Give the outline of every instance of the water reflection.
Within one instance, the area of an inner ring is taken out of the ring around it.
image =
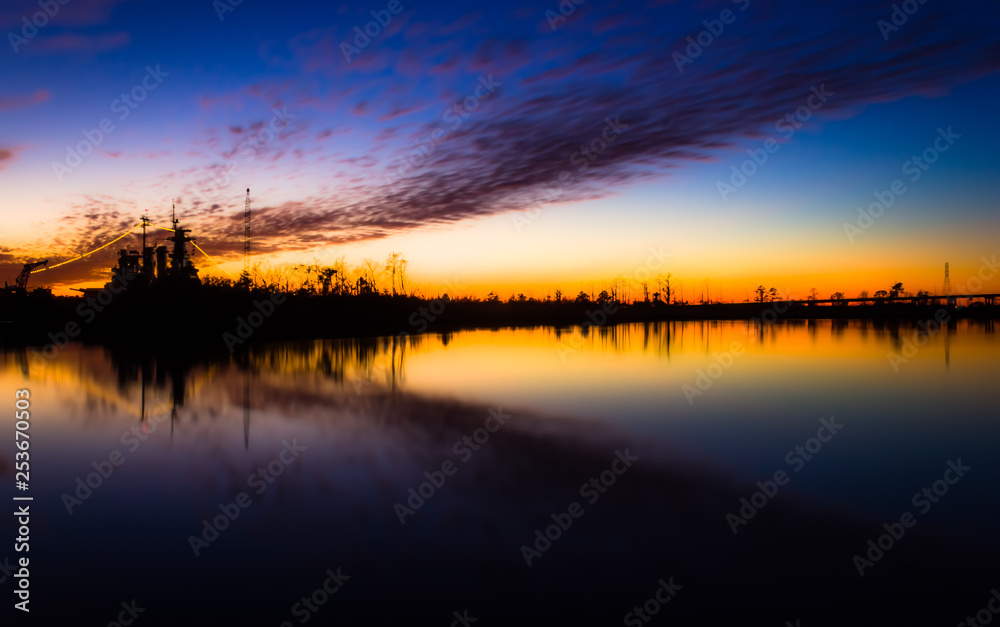
[[[4,353],[0,376],[4,390],[29,386],[37,402],[33,435],[38,461],[39,561],[56,565],[38,573],[38,588],[61,591],[63,619],[102,621],[101,608],[135,596],[148,604],[147,624],[177,624],[193,616],[280,625],[293,602],[314,589],[326,568],[341,568],[353,578],[323,610],[324,622],[370,622],[372,607],[397,622],[440,624],[458,607],[499,624],[516,622],[527,610],[578,624],[621,621],[627,609],[645,600],[659,578],[673,577],[685,587],[669,614],[677,623],[779,623],[798,616],[810,624],[919,624],[963,615],[992,584],[996,551],[997,429],[984,411],[999,400],[992,370],[999,352],[992,324],[960,321],[935,334],[908,323],[795,321],[771,325],[710,321],[561,329],[484,330],[429,336],[329,340],[259,346],[232,358],[163,357],[74,345],[35,371],[23,350]],[[909,507],[912,493],[936,478],[946,460],[961,456],[974,471],[863,580],[850,559]],[[818,417],[836,415],[846,429],[734,537],[724,517],[785,463],[785,452],[815,432]],[[307,448],[199,558],[193,555],[188,540],[292,440]],[[520,549],[575,500],[585,505],[584,513],[529,569]],[[126,462],[70,516],[60,497],[118,448]],[[449,459],[459,469],[401,525],[394,507]],[[580,485],[606,470],[625,448],[641,460],[593,503],[582,500]],[[737,342],[743,350],[706,393],[690,405],[680,389]],[[512,417],[464,460],[456,444],[485,429],[492,408]],[[923,346],[895,373],[885,354],[901,350],[914,333]],[[912,607],[913,594],[937,600],[933,607]]]
[[[222,373],[239,373],[244,423],[249,423],[253,381],[276,377],[293,387],[333,386],[359,394],[376,389],[462,397],[463,384],[473,372],[479,382],[493,378],[529,389],[541,381],[552,390],[577,383],[610,364],[608,356],[615,355],[614,371],[645,381],[651,366],[679,386],[705,357],[730,349],[735,341],[757,356],[782,355],[784,368],[796,357],[821,365],[847,357],[872,365],[882,360],[891,372],[889,353],[898,353],[910,369],[925,373],[939,354],[940,364],[950,365],[953,343],[973,372],[982,372],[997,348],[994,321],[950,321],[939,328],[908,321],[795,320],[772,324],[735,321],[668,322],[586,327],[482,330],[447,334],[290,342],[251,348],[234,358],[204,359],[190,352],[158,357],[141,352],[74,347],[40,369],[29,360],[29,349],[8,349],[3,352],[3,369],[17,371],[23,381],[54,380],[65,388],[107,398],[118,394],[141,406],[147,389],[157,396],[168,396],[173,410],[183,409],[192,391]],[[739,378],[755,377],[754,372],[742,372]],[[600,372],[605,379],[615,379],[612,373]],[[113,380],[117,393],[105,387]]]

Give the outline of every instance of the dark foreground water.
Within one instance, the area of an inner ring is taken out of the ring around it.
[[[991,323],[964,322],[928,336],[907,324],[813,321],[758,327],[739,322],[631,324],[589,333],[552,329],[473,331],[437,336],[276,344],[222,360],[161,359],[73,345],[46,360],[29,351],[6,352],[0,365],[0,394],[13,417],[16,390],[30,391],[30,486],[15,490],[15,422],[9,419],[1,467],[7,497],[30,495],[30,552],[15,552],[16,525],[9,514],[3,526],[4,602],[19,625],[28,617],[12,609],[18,580],[5,569],[30,556],[30,623],[103,626],[123,619],[143,625],[463,625],[724,625],[957,625],[970,616],[1000,621],[993,591],[1000,585],[998,375],[1000,344]]]

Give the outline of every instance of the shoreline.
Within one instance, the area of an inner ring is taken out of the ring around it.
[[[960,319],[990,321],[1000,318],[1000,306],[976,303],[969,307],[895,302],[872,304],[806,304],[795,302],[684,304],[553,301],[495,302],[440,298],[431,300],[408,296],[317,296],[258,291],[236,293],[203,288],[183,291],[122,293],[103,305],[92,299],[73,297],[0,299],[0,320],[11,322],[0,325],[0,347],[24,347],[76,342],[101,345],[235,353],[248,346],[261,342],[348,338],[403,337],[428,333],[447,333],[480,329],[551,327],[559,329],[613,326],[626,323],[647,323],[745,320],[750,323],[769,324],[798,320],[868,321],[877,324],[914,326],[955,322]]]

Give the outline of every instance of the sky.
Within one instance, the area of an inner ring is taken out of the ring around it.
[[[172,204],[201,247],[233,275],[242,268],[244,199],[251,188],[254,262],[271,264],[379,260],[398,250],[409,262],[410,283],[425,293],[532,295],[599,289],[616,276],[640,279],[669,271],[683,298],[745,299],[759,283],[788,295],[873,292],[901,281],[908,291],[941,291],[947,261],[953,287],[962,288],[998,254],[1000,223],[993,183],[998,178],[996,104],[1000,86],[1000,7],[994,3],[944,0],[772,2],[764,0],[604,2],[573,0],[477,4],[407,0],[329,3],[205,0],[164,3],[139,0],[2,0],[0,18],[0,275],[11,283],[25,261],[70,259],[122,235],[143,216],[169,227]],[[31,285],[48,285],[57,293],[105,282],[119,246],[140,247],[140,232],[86,258],[31,277]],[[202,274],[220,274],[209,259],[196,255]],[[1000,292],[1000,276],[984,290]]]

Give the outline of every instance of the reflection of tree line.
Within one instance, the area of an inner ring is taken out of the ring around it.
[[[568,335],[580,334],[593,347],[618,354],[638,352],[667,357],[679,347],[695,347],[699,350],[721,350],[736,336],[744,334],[751,343],[774,344],[803,330],[813,339],[825,333],[836,339],[843,339],[849,330],[855,331],[862,343],[871,339],[886,340],[897,349],[905,337],[914,332],[925,333],[924,328],[910,320],[834,320],[781,320],[777,322],[716,320],[700,321],[669,321],[548,328],[555,346]],[[315,373],[333,381],[353,386],[359,392],[366,386],[373,385],[394,390],[404,381],[407,356],[414,351],[438,343],[446,347],[455,334],[445,333],[364,338],[352,338],[282,343],[248,351],[249,368],[255,373],[265,371],[287,374]],[[956,335],[960,324],[965,329],[980,329],[987,334],[994,334],[994,320],[953,320],[946,325],[948,335]],[[505,329],[495,332],[504,333],[532,332]]]
[[[231,362],[224,359],[211,361],[194,357],[162,356],[112,350],[110,355],[119,391],[133,389],[137,383],[154,390],[168,390],[174,407],[183,407],[192,386],[188,384],[190,370],[201,366],[207,375],[198,379],[203,385],[214,373],[231,366],[252,378],[271,373],[284,375],[315,374],[335,382],[353,386],[358,392],[370,385],[395,390],[404,380],[408,354],[434,343],[447,346],[455,334],[447,333],[287,342],[248,348],[244,359]],[[668,357],[680,346],[696,350],[721,350],[735,337],[744,333],[750,343],[777,344],[803,330],[813,339],[825,332],[840,341],[850,329],[863,343],[871,339],[884,340],[897,352],[912,334],[929,335],[927,327],[910,320],[781,320],[775,323],[718,320],[649,322],[599,326],[545,327],[556,346],[567,336],[578,334],[589,341],[589,346],[618,354],[638,352]],[[940,328],[947,341],[961,330],[995,334],[994,320],[950,320]],[[26,348],[7,350],[25,377],[30,370]],[[532,332],[503,329],[499,333]]]
[[[409,352],[437,342],[446,347],[454,335],[447,333],[289,342],[249,348],[240,360],[207,360],[174,354],[166,356],[115,350],[110,355],[119,394],[127,401],[124,392],[141,385],[142,409],[140,420],[144,420],[148,406],[147,391],[169,390],[171,411],[171,435],[178,409],[184,406],[186,398],[211,381],[215,373],[233,367],[241,376],[245,445],[249,438],[252,379],[271,374],[286,375],[319,375],[359,394],[369,387],[371,391],[396,391],[405,380],[406,359]],[[828,332],[837,341],[843,340],[848,330],[853,330],[863,344],[871,340],[884,341],[898,353],[915,334],[925,337],[943,334],[946,363],[950,361],[951,336],[972,331],[993,335],[996,329],[994,320],[949,320],[937,332],[913,320],[833,320],[781,320],[775,323],[720,320],[654,322],[582,327],[543,327],[544,331],[557,346],[565,335],[578,334],[599,350],[618,354],[640,352],[669,358],[679,343],[684,349],[709,352],[726,349],[734,337],[744,332],[749,343],[777,345],[804,330],[814,342],[820,333]],[[7,350],[24,377],[29,377],[27,348]],[[197,367],[205,371],[195,382],[190,380],[190,372]],[[505,329],[499,333],[532,333]]]
[[[713,320],[705,321],[679,321],[629,324],[580,330],[581,335],[596,334],[602,347],[613,349],[617,353],[633,352],[638,345],[641,351],[669,357],[671,347],[685,346],[685,337],[694,338],[694,344],[701,350],[720,350],[727,346],[732,336],[725,331],[735,332],[744,329],[748,340],[759,344],[780,342],[783,336],[794,334],[798,329],[804,329],[814,341],[821,332],[829,332],[830,336],[839,340],[844,338],[848,330],[856,330],[861,341],[866,342],[872,337],[878,340],[887,340],[892,348],[899,350],[905,337],[915,333],[925,336],[935,334],[918,321],[905,319],[897,320],[837,319],[823,320],[810,319],[806,320],[782,320],[778,322]],[[995,321],[991,319],[950,320],[944,326],[947,330],[946,338],[957,334],[960,326],[965,331],[978,330],[987,335],[995,333]],[[565,331],[556,330],[556,340]],[[641,342],[635,342],[641,336]]]
[[[636,346],[641,346],[641,352],[669,356],[670,347],[678,333],[683,334],[684,325],[689,323],[673,321],[669,322],[655,322],[601,325],[586,325],[570,328],[555,327],[553,332],[556,345],[564,342],[563,336],[579,334],[585,341],[589,340],[600,347],[613,350],[617,354],[632,352]]]
[[[715,342],[728,342],[732,336],[744,333],[752,343],[775,343],[803,328],[813,339],[826,328],[833,339],[843,339],[848,330],[855,330],[861,341],[886,338],[893,349],[899,350],[904,340],[914,333],[927,336],[928,328],[914,320],[863,319],[801,320],[795,319],[775,322],[718,320],[696,321],[669,321],[563,327],[541,327],[551,333],[554,345],[577,333],[592,346],[619,354],[637,352],[670,357],[672,347],[692,345],[698,349],[715,350]],[[315,373],[333,381],[358,386],[374,384],[394,389],[403,381],[408,352],[436,342],[447,347],[455,333],[429,334],[283,342],[248,349],[244,358],[232,363],[237,368],[254,376],[267,372],[283,374]],[[229,365],[228,359],[204,359],[192,356],[156,355],[115,350],[110,353],[118,390],[125,390],[139,382],[154,389],[169,389],[174,405],[182,407],[189,392],[186,385],[189,372],[198,365],[214,372]],[[942,326],[947,336],[956,335],[959,330],[977,330],[990,336],[995,333],[995,322],[991,319],[952,319]],[[27,348],[5,350],[25,378],[29,372]],[[532,332],[503,329],[500,333]]]
[[[437,338],[445,345],[450,338],[450,333],[437,336],[413,335],[361,338],[351,338],[295,342],[286,342],[248,351],[249,368],[256,372],[266,371],[287,374],[315,373],[336,382],[353,384],[357,387],[372,384],[382,385],[395,389],[403,380],[403,372],[407,351]]]

